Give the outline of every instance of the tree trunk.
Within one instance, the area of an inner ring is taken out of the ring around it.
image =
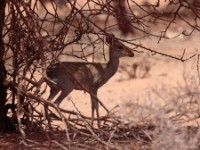
[[[0,0],[0,131],[2,131],[6,130],[9,125],[7,127],[8,120],[6,106],[7,89],[7,88],[4,84],[4,82],[6,78],[6,74],[7,74],[4,64],[4,60],[3,58],[5,50],[4,46],[3,37],[3,30],[4,24],[5,12],[6,0]]]

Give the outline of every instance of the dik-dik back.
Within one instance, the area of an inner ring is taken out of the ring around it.
[[[83,87],[88,90],[93,87],[97,87],[97,88],[101,86],[106,82],[105,78],[103,78],[105,73],[106,64],[94,63],[87,63],[69,62],[60,62],[62,63],[57,63],[49,67],[47,71],[46,72],[48,78],[52,81],[59,87],[61,84],[66,83],[71,83],[73,84],[73,88],[78,90],[82,90],[82,86]]]
[[[133,57],[134,55],[132,51],[127,47],[112,37],[107,38],[106,40],[110,47],[109,48],[109,62],[107,63],[92,63],[72,62],[62,62],[54,64],[47,69],[46,74],[48,78],[56,84],[59,88],[63,86],[64,83],[68,84],[70,83],[72,84],[74,89],[81,90],[82,90],[82,86],[83,87],[88,90],[90,90],[93,88],[97,89],[107,82],[116,72],[118,68],[119,64],[119,58],[125,56]]]

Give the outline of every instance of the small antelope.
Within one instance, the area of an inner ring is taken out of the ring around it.
[[[116,72],[118,68],[119,64],[119,58],[122,57],[127,56],[131,57],[135,56],[131,49],[127,47],[116,39],[113,34],[110,34],[106,36],[106,41],[109,45],[109,59],[108,63],[103,64],[101,63],[94,63],[72,62],[64,62],[56,63],[48,67],[46,71],[46,76],[45,74],[44,80],[50,88],[50,94],[48,98],[48,101],[50,101],[56,96],[59,91],[61,91],[60,95],[58,97],[55,101],[54,103],[59,106],[59,105],[66,96],[75,89],[76,90],[82,90],[89,91],[89,92],[91,99],[92,117],[92,121],[93,123],[94,115],[95,110],[97,118],[99,118],[99,106],[97,98],[97,93],[98,89],[108,81]],[[99,121],[98,124],[99,126]]]

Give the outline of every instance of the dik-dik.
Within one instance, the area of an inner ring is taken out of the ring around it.
[[[97,93],[98,89],[108,81],[116,72],[118,68],[119,64],[119,58],[122,57],[127,56],[131,57],[135,56],[131,49],[127,47],[116,39],[114,35],[110,34],[109,33],[106,37],[106,41],[109,45],[109,59],[108,63],[94,63],[72,62],[62,62],[56,63],[48,67],[46,71],[46,75],[44,79],[44,80],[50,88],[50,94],[48,98],[49,102],[50,101],[56,96],[59,91],[61,91],[60,95],[58,97],[54,102],[58,107],[59,105],[68,94],[74,90],[72,89],[79,90],[83,90],[87,91],[90,95],[91,99],[92,117],[92,122],[94,118],[94,113],[96,110],[96,115],[98,119],[99,117],[99,106],[97,98]]]

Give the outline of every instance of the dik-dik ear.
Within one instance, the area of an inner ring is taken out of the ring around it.
[[[113,34],[107,34],[106,37],[106,42],[111,45],[115,44],[114,43],[115,37]]]

